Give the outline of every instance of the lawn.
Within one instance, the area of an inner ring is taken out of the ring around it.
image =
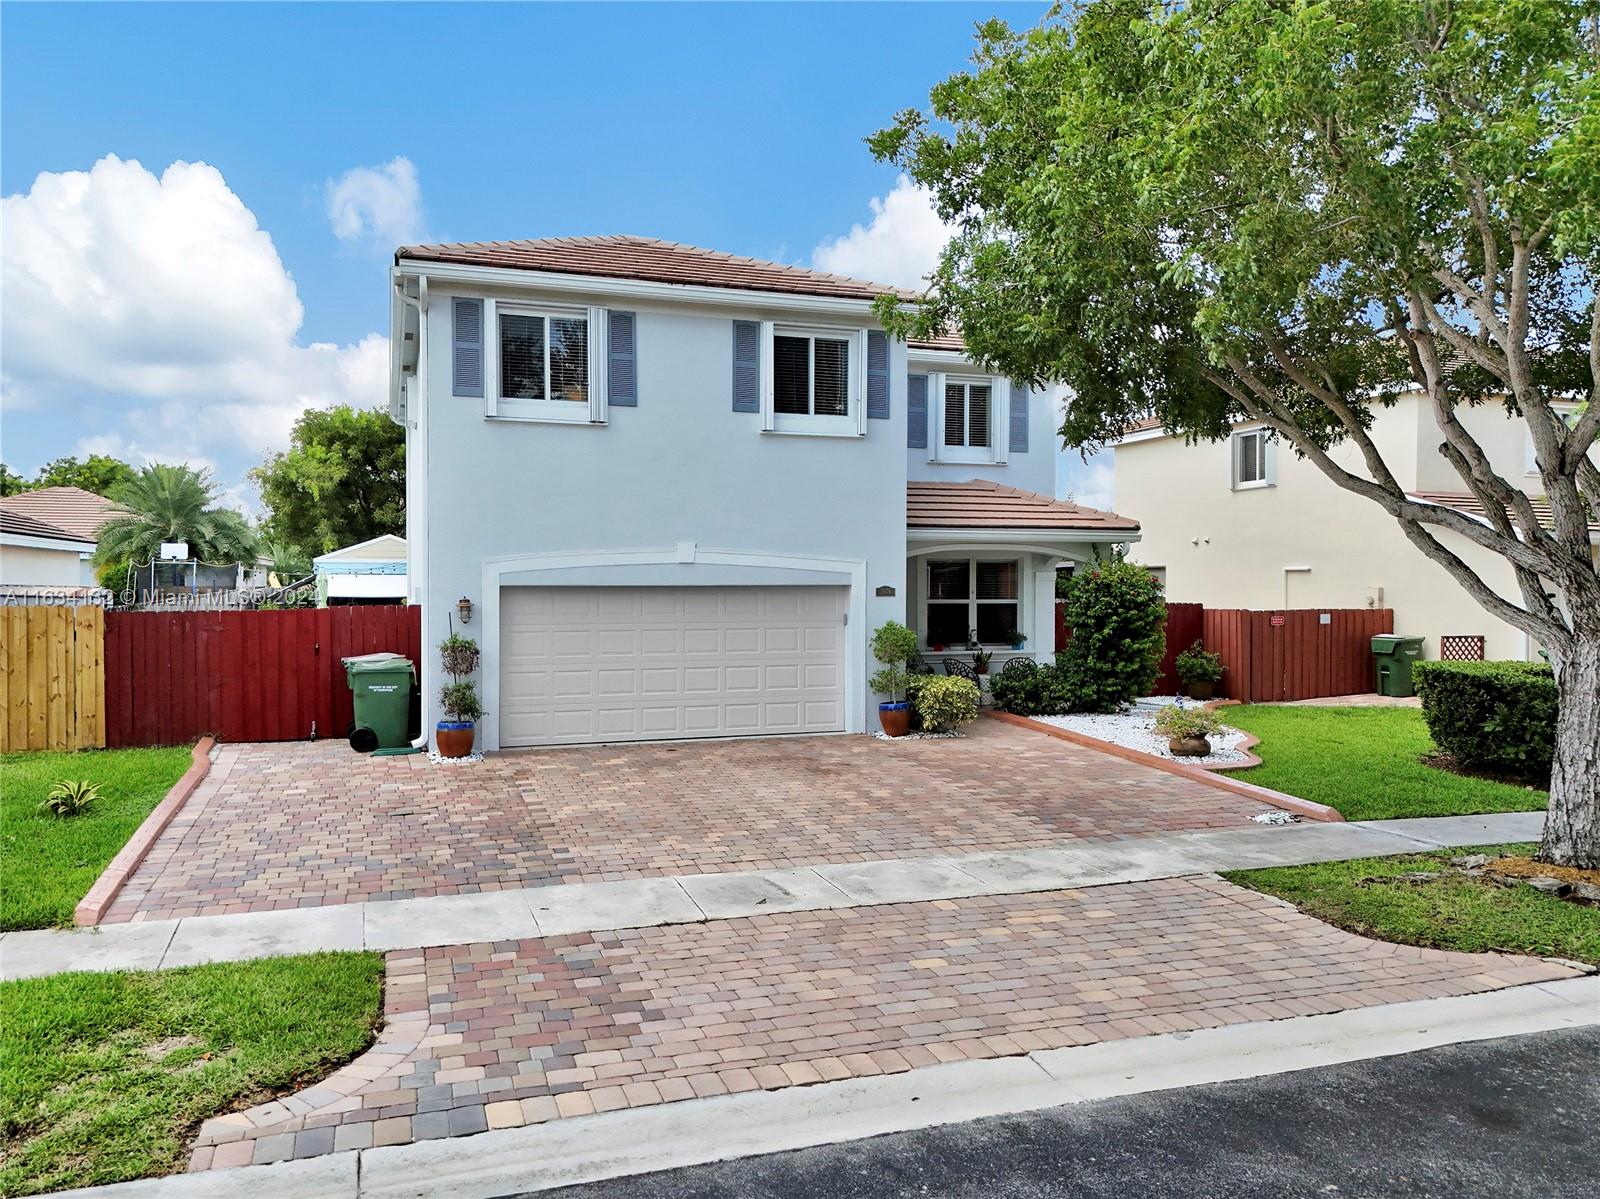
[[[1600,964],[1600,910],[1573,904],[1525,886],[1505,887],[1465,876],[1413,883],[1396,877],[1409,872],[1436,871],[1452,857],[1477,852],[1493,855],[1531,853],[1533,846],[1505,845],[1410,855],[1225,873],[1227,880],[1284,899],[1310,915],[1351,932],[1391,942],[1469,952],[1502,951],[1548,956]]]
[[[326,953],[153,972],[69,974],[0,984],[0,1141],[8,1146],[0,1160],[0,1195],[22,1195],[170,1173],[186,1166],[188,1143],[203,1120],[309,1084],[370,1046],[381,1013],[382,956],[369,953]]]
[[[1218,714],[1224,722],[1257,735],[1261,742],[1254,750],[1264,765],[1231,774],[1246,781],[1331,806],[1350,820],[1478,814],[1514,810],[1543,810],[1549,798],[1543,790],[1457,775],[1419,762],[1421,757],[1436,750],[1418,709],[1369,707],[1350,708],[1249,705],[1222,709]]]
[[[70,752],[32,752],[0,755],[0,931],[71,925],[73,910],[108,862],[191,764],[190,747]],[[83,815],[61,820],[37,809],[53,782],[71,779],[101,783],[101,799]]]

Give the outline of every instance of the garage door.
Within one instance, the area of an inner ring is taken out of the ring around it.
[[[592,742],[841,731],[844,727],[844,621],[848,591],[843,587],[565,588],[526,587],[502,591],[500,742],[505,747]]]

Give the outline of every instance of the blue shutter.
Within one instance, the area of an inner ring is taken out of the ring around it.
[[[928,432],[928,389],[929,379],[926,374],[910,374],[907,383],[907,447],[914,449],[926,449]]]
[[[483,363],[483,328],[484,300],[456,297],[452,301],[453,330],[452,395],[483,398],[484,392]]]
[[[889,366],[888,340],[885,333],[878,331],[869,331],[867,338],[867,418],[886,420],[890,418]]]
[[[1029,448],[1029,387],[1024,381],[1014,380],[1010,383],[1009,453],[1026,453]]]
[[[608,352],[607,401],[609,406],[637,407],[638,402],[635,333],[635,313],[613,310],[608,313]]]
[[[736,412],[758,413],[760,409],[759,383],[760,369],[760,322],[734,320],[733,325],[733,372],[732,409]]]

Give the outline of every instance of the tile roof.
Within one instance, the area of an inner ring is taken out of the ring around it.
[[[914,338],[906,340],[909,348],[918,349],[940,350],[958,352],[964,352],[966,347],[963,336],[958,333],[945,333],[933,337],[920,339]]]
[[[1048,531],[1137,531],[1138,522],[1129,518],[983,480],[964,482],[909,482],[907,488],[907,526],[913,528],[1018,529]]]
[[[1485,508],[1474,494],[1462,492],[1432,491],[1417,491],[1409,493],[1411,497],[1423,502],[1454,509],[1467,514],[1481,517],[1485,515]],[[1541,525],[1551,526],[1554,522],[1551,506],[1547,496],[1530,497],[1535,514]],[[1591,520],[1588,526],[1591,534],[1600,533],[1600,520]]]
[[[22,515],[55,527],[78,539],[93,540],[100,526],[116,512],[116,505],[106,498],[81,488],[70,486],[58,486],[23,492],[0,500],[0,510]]]
[[[0,508],[0,532],[13,535],[73,541],[85,541],[91,539],[86,539],[27,515],[4,508]]]
[[[754,291],[865,300],[888,294],[911,300],[915,294],[892,286],[650,238],[620,235],[401,246],[395,258]]]

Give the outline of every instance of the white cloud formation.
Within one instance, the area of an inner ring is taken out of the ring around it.
[[[955,230],[941,221],[933,207],[929,193],[902,174],[887,196],[871,198],[872,219],[868,225],[855,224],[847,234],[820,243],[813,252],[812,265],[816,269],[909,288],[918,288],[937,264],[939,252]]]
[[[381,166],[357,166],[347,171],[337,180],[328,180],[325,186],[328,217],[334,233],[343,242],[369,241],[380,245],[387,251],[399,245],[423,240],[420,189],[414,164],[406,157],[398,156]]]
[[[286,445],[290,426],[303,410],[344,402],[371,407],[384,401],[388,339],[375,332],[348,346],[297,342],[304,307],[269,235],[213,166],[177,161],[158,177],[137,162],[106,156],[87,171],[39,174],[29,191],[1,201],[0,294],[4,308],[3,344],[6,410],[56,422],[87,421],[90,410],[115,413],[115,428],[81,428],[82,446],[101,436],[135,460],[252,461]]]
[[[1058,491],[1079,505],[1109,511],[1115,511],[1115,477],[1110,452],[1097,454],[1084,463],[1075,450],[1062,452],[1058,474]]]

